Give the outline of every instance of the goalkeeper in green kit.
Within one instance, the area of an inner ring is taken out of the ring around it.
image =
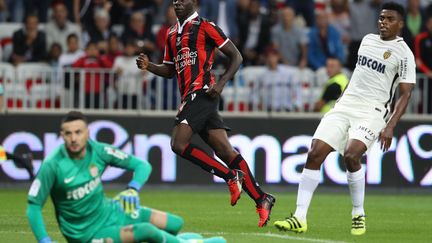
[[[148,162],[114,148],[109,145],[89,140],[87,121],[82,113],[75,111],[71,111],[63,119],[61,125],[61,133],[64,143],[45,158],[35,179],[32,184],[28,194],[27,216],[33,232],[38,242],[45,243],[52,242],[46,230],[42,215],[42,207],[50,194],[54,206],[56,218],[62,233],[68,242],[116,243],[137,242],[156,242],[179,243],[188,242],[225,243],[224,239],[220,237],[204,239],[199,234],[187,233],[177,235],[184,223],[181,217],[164,212],[140,206],[138,192],[150,175],[152,168]],[[104,193],[101,181],[101,176],[107,166],[114,166],[133,171],[133,177],[128,185],[128,189],[122,192],[113,199],[107,198]]]

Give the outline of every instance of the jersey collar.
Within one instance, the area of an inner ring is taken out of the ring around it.
[[[180,23],[177,17],[177,28],[178,26],[177,31],[180,35],[181,34],[185,25],[193,19],[196,19],[194,18],[198,17],[198,13],[196,11],[184,21],[182,25],[180,25]]]

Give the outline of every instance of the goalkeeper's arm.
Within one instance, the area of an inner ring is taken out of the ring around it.
[[[128,183],[128,189],[119,193],[119,194],[113,199],[118,202],[122,209],[128,214],[133,212],[140,207],[139,199],[139,195],[138,193],[142,186],[147,180],[152,170],[152,168],[149,162],[141,160],[134,156],[131,156],[129,161],[125,167],[125,168],[134,172],[132,180]]]
[[[41,206],[29,202],[27,208],[26,212],[28,220],[30,224],[31,228],[39,243],[47,243],[52,242],[46,230],[45,225],[43,219]]]
[[[151,164],[147,161],[142,160],[132,155],[125,169],[133,171],[133,177],[131,181],[129,182],[128,187],[133,189],[139,192],[141,188],[147,181],[151,173],[152,169],[152,168]]]

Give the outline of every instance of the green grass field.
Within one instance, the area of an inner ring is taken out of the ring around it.
[[[277,203],[273,210],[271,223],[265,228],[257,228],[258,219],[253,202],[244,194],[236,207],[230,207],[228,192],[216,191],[184,191],[162,190],[158,191],[151,189],[141,193],[142,204],[150,207],[172,212],[181,216],[185,219],[184,231],[190,231],[202,233],[206,236],[223,236],[230,242],[240,243],[259,242],[271,243],[276,242],[316,242],[320,243],[333,242],[432,242],[432,196],[428,195],[415,196],[411,195],[366,195],[367,227],[367,235],[354,237],[350,235],[350,199],[348,193],[317,193],[312,202],[308,217],[308,232],[304,234],[298,234],[278,231],[271,224],[277,219],[282,219],[295,209],[295,193],[276,193]],[[0,243],[11,242],[17,243],[24,242],[35,242],[25,216],[26,190],[5,190],[0,190]],[[58,229],[55,219],[51,203],[47,203],[44,209],[44,216],[50,237],[60,242],[65,242]]]

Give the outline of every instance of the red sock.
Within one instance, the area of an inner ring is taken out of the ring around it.
[[[231,169],[226,167],[216,160],[208,155],[208,154],[198,147],[192,144],[188,144],[182,153],[181,156],[199,166],[206,171],[224,179],[226,181],[235,177],[235,173]]]
[[[237,156],[230,162],[229,167],[232,169],[238,169],[244,172],[245,174],[243,185],[243,188],[254,201],[258,203],[263,197],[265,194],[261,189],[259,185],[255,180],[254,176],[251,172],[247,163],[240,154]]]

